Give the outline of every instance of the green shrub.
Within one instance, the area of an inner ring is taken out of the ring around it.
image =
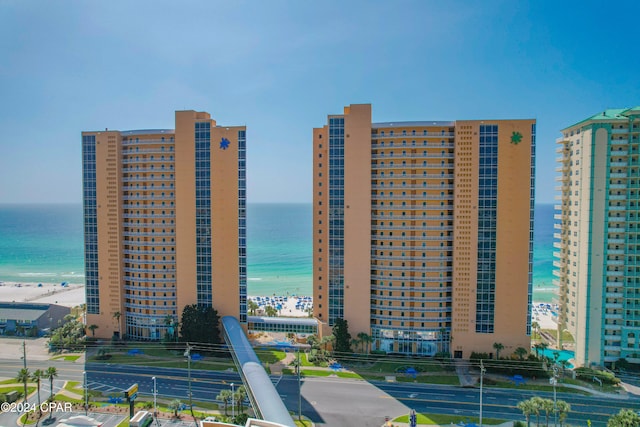
[[[616,378],[614,374],[606,371],[602,371],[584,367],[575,369],[577,379],[578,378],[587,381],[593,381],[594,376],[595,377],[601,380],[603,384],[616,385],[620,383],[620,379]]]

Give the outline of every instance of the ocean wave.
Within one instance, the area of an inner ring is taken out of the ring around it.
[[[261,281],[264,279],[257,277],[259,278],[249,278],[246,280],[251,281]]]
[[[57,273],[46,273],[32,272],[29,272],[25,273],[18,273],[18,276],[23,277],[40,277],[53,276],[57,276]]]
[[[61,276],[64,277],[72,277],[81,278],[85,277],[85,274],[83,273],[79,273],[72,272],[68,273],[62,273]]]

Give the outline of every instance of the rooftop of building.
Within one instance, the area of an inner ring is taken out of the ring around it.
[[[14,320],[33,321],[38,319],[49,310],[52,304],[40,303],[24,303],[4,302],[0,302],[0,318]]]
[[[175,134],[175,129],[143,129],[139,130],[128,130],[120,132],[122,136],[128,136],[145,135],[168,134],[172,135]]]
[[[394,128],[405,127],[426,127],[430,126],[443,127],[453,127],[456,123],[453,121],[400,121],[396,122],[384,122],[372,123],[372,129],[385,128],[396,127]]]
[[[593,121],[599,121],[628,120],[629,115],[640,115],[640,105],[635,107],[629,108],[607,109],[594,115],[580,121],[574,124],[563,129],[563,130],[573,128],[573,127]]]

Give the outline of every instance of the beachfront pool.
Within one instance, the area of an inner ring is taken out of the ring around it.
[[[558,362],[567,361],[574,358],[575,354],[574,351],[549,349],[548,348],[543,350],[539,350],[539,354],[547,357],[554,361],[556,352],[559,354],[558,358]],[[571,369],[573,368],[573,364],[569,363],[568,362],[567,367]],[[531,353],[536,354],[535,348],[532,348]]]

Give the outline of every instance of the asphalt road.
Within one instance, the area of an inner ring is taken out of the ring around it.
[[[302,412],[319,425],[362,426],[380,426],[386,416],[393,417],[407,413],[411,409],[421,412],[479,416],[479,389],[414,383],[367,382],[335,377],[309,377],[302,380]],[[85,365],[61,361],[29,362],[30,370],[55,366],[61,375],[54,385],[54,390],[62,386],[65,380],[83,381],[82,371],[86,370],[89,388],[118,396],[132,384],[139,383],[139,394],[152,396],[152,376],[157,377],[158,399],[178,399],[188,403],[188,374],[185,369],[89,363]],[[594,396],[585,396],[573,393],[558,393],[557,398],[569,402],[572,408],[566,422],[577,425],[586,425],[587,420],[591,420],[593,427],[605,426],[608,418],[624,407],[640,411],[640,399],[634,398],[621,400]],[[518,402],[535,396],[553,399],[553,393],[532,391],[520,389],[496,389],[485,387],[483,391],[483,418],[524,419],[521,412],[516,407]],[[195,401],[213,401],[222,389],[231,389],[231,383],[240,385],[241,381],[237,373],[193,370],[191,389]],[[298,385],[296,377],[287,376],[272,379],[287,408],[298,413]],[[22,366],[20,361],[0,361],[0,377],[13,378]],[[3,414],[0,418],[0,425],[16,425]],[[42,383],[43,398],[49,394],[48,381]],[[541,422],[545,421],[542,414]]]

